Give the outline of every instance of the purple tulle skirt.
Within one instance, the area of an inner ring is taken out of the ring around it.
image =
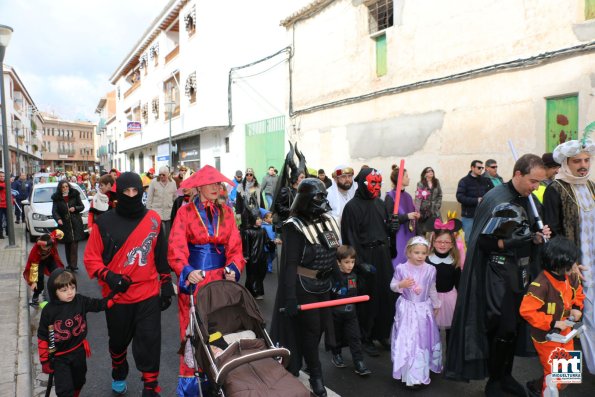
[[[396,312],[391,337],[391,357],[393,364],[393,378],[401,380],[409,386],[430,383],[429,371],[440,373],[442,369],[442,356],[440,336],[438,328],[434,319],[432,305],[429,299],[424,302],[415,302],[404,299],[402,295],[396,302]]]
[[[436,323],[440,329],[449,329],[451,326],[457,298],[457,292],[454,287],[451,291],[444,293],[438,293],[439,300],[441,301],[441,306],[436,317]]]

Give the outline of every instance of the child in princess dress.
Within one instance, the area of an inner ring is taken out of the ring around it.
[[[393,291],[401,294],[396,303],[396,310],[391,339],[391,356],[393,364],[393,378],[401,380],[409,387],[416,388],[430,383],[429,371],[440,373],[442,369],[442,354],[439,330],[435,318],[441,305],[436,288],[436,271],[435,267],[425,262],[429,249],[429,243],[424,237],[416,236],[409,240],[406,248],[407,262],[397,265],[390,286]]]

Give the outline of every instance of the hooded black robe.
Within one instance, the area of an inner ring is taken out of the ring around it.
[[[389,217],[383,202],[380,198],[373,199],[364,182],[368,174],[372,172],[372,167],[360,171],[355,180],[358,184],[358,188],[353,199],[346,203],[341,220],[341,231],[342,243],[355,247],[357,258],[355,271],[360,282],[358,288],[360,294],[370,294],[370,302],[357,304],[357,308],[363,338],[380,340],[389,338],[395,312],[396,294],[390,290],[390,284],[393,274],[393,270],[389,248],[389,237],[386,222]],[[369,275],[363,265],[368,264],[375,266],[375,274]]]

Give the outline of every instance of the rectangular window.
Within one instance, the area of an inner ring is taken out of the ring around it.
[[[585,20],[595,19],[595,0],[585,0]]]
[[[546,99],[546,152],[552,152],[559,144],[570,140],[577,139],[578,135],[578,95],[574,95],[564,97],[550,98]]]
[[[221,164],[220,157],[216,157],[214,158],[215,160],[215,167],[219,172],[221,169]]]
[[[169,120],[169,114],[171,113],[173,118],[180,114],[180,95],[178,83],[179,79],[179,72],[173,76],[169,79],[165,81],[163,86],[165,101],[164,106],[164,110],[165,120]]]
[[[386,34],[382,34],[382,35],[375,37],[376,51],[376,74],[378,77],[383,76],[387,74],[387,49]]]
[[[368,7],[369,11],[369,29],[370,33],[378,32],[393,26],[393,0],[379,0],[373,1],[368,0],[366,3]]]
[[[225,139],[225,153],[229,153],[229,137],[228,137],[226,138]]]

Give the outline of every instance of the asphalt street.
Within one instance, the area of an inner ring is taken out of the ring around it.
[[[389,351],[381,351],[379,358],[365,357],[366,364],[374,373],[363,379],[353,372],[350,355],[347,348],[342,352],[348,368],[337,369],[330,363],[330,354],[321,346],[321,358],[326,386],[341,396],[356,396],[365,395],[377,397],[384,396],[482,396],[485,382],[477,382],[464,383],[445,380],[440,374],[433,374],[431,384],[421,389],[413,391],[406,389],[400,381],[391,378],[392,368]],[[104,313],[89,313],[87,318],[88,322],[88,337],[92,350],[92,355],[88,360],[87,382],[81,396],[111,396],[111,365],[108,348],[107,328]],[[163,396],[174,397],[177,381],[179,337],[177,316],[178,310],[177,304],[173,303],[171,307],[162,313],[162,325],[161,364],[159,380]],[[77,274],[79,292],[92,297],[101,297],[97,281],[89,279],[82,263],[83,254],[86,244],[85,240],[79,244],[79,270]],[[522,383],[539,376],[541,370],[537,358],[516,358],[513,375]],[[276,271],[267,275],[265,282],[265,299],[258,302],[265,319],[271,319],[277,283]],[[583,383],[578,385],[570,385],[560,396],[589,396],[595,394],[595,376],[590,375],[583,369]],[[139,396],[142,389],[140,373],[136,370],[130,347],[129,356],[130,371],[128,379],[129,396]],[[63,246],[60,246],[60,256],[64,258]]]

